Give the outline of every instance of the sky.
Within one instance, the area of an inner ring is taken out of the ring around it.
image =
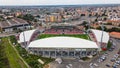
[[[120,4],[120,0],[0,0],[0,5],[75,5],[80,4],[78,5],[87,4]]]

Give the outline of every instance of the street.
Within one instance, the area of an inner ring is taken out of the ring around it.
[[[0,37],[9,37],[7,36],[17,35],[17,33],[0,33]]]

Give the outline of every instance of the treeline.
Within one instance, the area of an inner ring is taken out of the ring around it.
[[[120,32],[120,28],[112,27],[114,28],[108,29],[105,27],[104,26],[104,31],[109,32]],[[98,30],[102,30],[102,28],[100,27],[97,28]]]
[[[5,48],[4,44],[7,42],[2,39],[0,41],[0,68],[10,68],[8,59],[5,52]]]
[[[28,21],[33,21],[34,20],[34,16],[30,14],[27,14],[23,15],[17,17],[25,20]]]

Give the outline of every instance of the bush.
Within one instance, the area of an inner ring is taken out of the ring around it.
[[[10,36],[10,40],[11,42],[16,44],[17,42],[16,37],[14,36]]]
[[[112,44],[110,41],[109,41],[107,45],[107,49],[111,48]]]

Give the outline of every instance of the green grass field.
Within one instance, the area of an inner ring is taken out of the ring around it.
[[[38,39],[41,39],[51,37],[63,36],[72,37],[80,38],[84,39],[89,40],[89,36],[86,34],[76,34],[76,35],[64,34],[60,35],[62,34],[58,35],[48,34],[42,34],[38,36]]]
[[[28,53],[25,49],[20,46],[20,44],[18,44],[16,38],[15,40],[15,36],[10,36],[10,39],[12,43],[16,43],[17,47],[16,45],[15,47],[21,56],[28,64],[31,68],[43,68],[45,65],[54,60],[55,59],[49,58],[47,58],[35,55],[31,54]],[[38,61],[38,59],[42,59],[45,63],[46,64],[40,64]]]
[[[5,49],[4,50],[9,62],[10,66],[10,68],[27,68],[27,67],[24,63],[20,58],[15,50],[10,43],[8,39],[9,38],[3,38],[2,41],[3,42],[2,45],[4,45]]]

